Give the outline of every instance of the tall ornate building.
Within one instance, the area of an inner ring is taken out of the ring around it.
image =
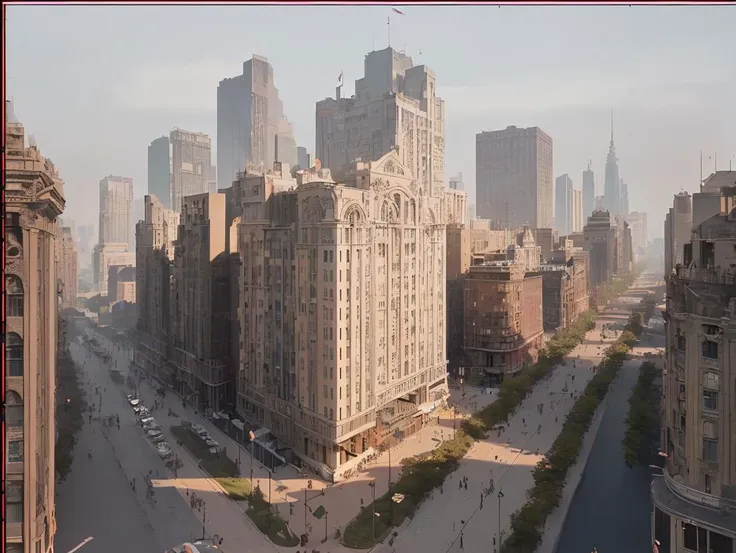
[[[412,434],[422,423],[414,415],[433,408],[447,393],[446,372],[445,225],[463,219],[465,212],[464,196],[448,189],[431,191],[426,181],[417,181],[393,151],[372,162],[355,162],[343,171],[345,185],[333,181],[329,171],[318,168],[298,173],[296,185],[277,168],[267,174],[244,177],[241,222],[238,229],[238,248],[241,258],[241,370],[238,393],[238,409],[250,420],[264,426],[290,446],[301,461],[321,470],[325,478],[340,479],[342,465],[394,436]]]
[[[7,363],[5,409],[6,440],[4,446],[6,475],[5,492],[6,509],[4,550],[10,553],[52,552],[55,532],[55,391],[59,298],[59,284],[57,272],[59,230],[57,220],[65,208],[63,182],[51,161],[43,157],[35,146],[26,147],[24,127],[13,117],[12,106],[8,105],[8,120],[6,124],[5,217],[5,299],[6,315],[5,358]]]
[[[666,342],[666,363],[663,378],[662,441],[666,462],[662,476],[652,482],[653,514],[653,538],[659,540],[661,553],[683,553],[687,552],[732,553],[736,550],[736,354],[736,272],[733,263],[736,246],[736,186],[722,188],[720,211],[693,228],[691,241],[683,246],[683,260],[667,276],[667,308],[665,316]]]

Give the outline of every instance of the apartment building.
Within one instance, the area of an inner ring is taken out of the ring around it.
[[[76,242],[70,227],[60,227],[60,241],[59,278],[62,287],[62,308],[75,307],[77,302],[78,284],[78,254]]]
[[[185,197],[209,192],[212,168],[211,161],[211,138],[205,134],[174,128],[170,134],[172,168],[171,181],[171,208],[177,212],[181,210],[182,202]]]
[[[615,271],[616,225],[615,218],[611,216],[609,212],[604,210],[596,210],[589,217],[583,231],[585,249],[589,254],[589,280],[591,288],[612,282]]]
[[[228,361],[229,341],[228,316],[229,280],[224,261],[226,254],[226,228],[225,195],[218,193],[205,193],[186,197],[182,200],[180,221],[174,251],[170,311],[172,315],[170,332],[171,342],[169,361],[175,389],[200,411],[218,411],[224,409],[233,401],[233,368]]]
[[[238,250],[242,264],[240,296],[241,348],[237,407],[244,417],[266,428],[292,447],[298,461],[319,469],[326,478],[340,479],[341,466],[398,434],[409,435],[422,424],[413,414],[436,406],[447,394],[446,372],[445,221],[456,221],[464,216],[467,207],[447,188],[434,196],[425,194],[394,151],[373,162],[355,162],[343,171],[344,184],[333,182],[330,172],[318,166],[296,174],[296,183],[277,165],[270,173],[243,175],[242,214],[238,230]]]
[[[11,104],[7,103],[4,194],[5,212],[5,358],[6,362],[4,423],[5,427],[4,460],[4,537],[3,550],[9,553],[53,552],[56,528],[55,509],[55,452],[56,364],[60,294],[57,271],[59,231],[57,220],[65,208],[63,182],[52,162],[42,156],[36,146],[26,147],[24,126],[15,118]]]
[[[722,188],[720,211],[693,228],[692,239],[683,245],[683,261],[667,276],[667,307],[665,317],[666,342],[662,410],[662,440],[666,461],[662,476],[654,479],[651,488],[653,502],[652,525],[653,538],[659,540],[661,553],[684,553],[688,551],[706,551],[710,553],[733,553],[736,549],[736,368],[733,346],[736,342],[736,225],[736,186]]]
[[[578,316],[589,309],[590,298],[588,280],[588,253],[580,248],[570,248],[554,251],[549,261],[541,266],[543,281],[543,323],[545,332],[552,332],[569,327]]]
[[[682,264],[684,252],[684,245],[690,241],[693,222],[693,211],[692,196],[686,192],[682,192],[675,195],[673,201],[673,205],[669,210],[665,218],[664,238],[665,240],[665,276],[669,276],[677,264]]]
[[[329,168],[338,181],[343,182],[342,169],[355,160],[377,161],[390,152],[395,151],[403,170],[416,181],[425,196],[441,196],[446,188],[444,174],[444,136],[445,114],[444,101],[436,93],[436,78],[434,72],[424,65],[414,66],[411,58],[389,47],[383,50],[371,52],[364,57],[364,77],[355,81],[355,95],[350,98],[341,98],[341,87],[336,88],[336,99],[328,98],[316,104],[316,156],[325,168]]]
[[[140,368],[173,386],[175,381],[167,368],[168,348],[171,332],[171,294],[172,262],[180,217],[179,213],[165,208],[163,203],[153,194],[145,196],[145,218],[136,225],[136,302],[138,309],[138,318],[136,326],[136,347],[134,351],[134,363]]]
[[[98,293],[104,297],[108,295],[108,283],[109,267],[117,265],[135,265],[136,257],[135,252],[130,251],[127,243],[100,243],[95,246],[93,250],[93,277],[95,286]]]
[[[540,248],[535,244],[530,230],[525,228],[519,244],[511,245],[506,252],[485,253],[475,257],[464,282],[464,347],[469,365],[465,370],[483,373],[488,376],[491,382],[500,382],[506,377],[515,375],[528,363],[536,361],[543,337],[543,281],[540,269]]]
[[[133,191],[133,182],[132,178],[108,175],[99,181],[99,237],[98,244],[126,244],[128,251],[132,251],[134,246],[131,242],[134,235],[132,231],[134,202]]]

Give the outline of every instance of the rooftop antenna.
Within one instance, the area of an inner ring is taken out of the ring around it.
[[[613,108],[611,111],[611,144],[613,144],[614,140],[614,127]]]
[[[702,149],[700,152],[700,187],[702,191],[703,183],[703,166]]]

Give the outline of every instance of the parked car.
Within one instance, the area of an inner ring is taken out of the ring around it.
[[[141,410],[146,408],[139,406],[135,406],[133,409],[134,413],[136,414],[140,414]]]
[[[134,397],[133,395],[129,394],[127,394],[126,397],[128,401],[132,400]]]
[[[139,406],[138,416],[142,418],[144,418],[150,416],[150,412],[147,408],[143,406]]]
[[[147,433],[148,437],[153,438],[163,435],[160,429],[150,429],[152,430],[148,430]]]
[[[155,418],[150,416],[145,416],[141,418],[140,421],[144,426],[152,422],[155,422]]]
[[[161,458],[166,458],[172,455],[173,452],[170,446],[165,442],[160,442],[156,444],[157,453]]]
[[[144,425],[143,427],[145,431],[154,430],[161,430],[161,425],[159,424],[154,420],[154,421]]]
[[[165,436],[162,434],[158,434],[160,435],[155,435],[157,436],[150,437],[151,441],[155,444],[162,442],[165,440]]]
[[[204,440],[206,445],[210,447],[219,447],[220,444],[216,441],[210,438],[208,438]]]
[[[140,401],[139,399],[135,398],[131,398],[128,400],[131,406],[135,407],[139,405]]]

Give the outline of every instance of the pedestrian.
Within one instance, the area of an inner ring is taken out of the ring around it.
[[[461,532],[460,541],[460,549],[463,550],[464,548],[463,538],[463,534]]]
[[[459,480],[459,489],[462,489],[463,485],[463,480],[461,480],[463,479]]]
[[[467,492],[468,487],[467,486],[467,480],[464,485],[465,492],[466,490]]]

